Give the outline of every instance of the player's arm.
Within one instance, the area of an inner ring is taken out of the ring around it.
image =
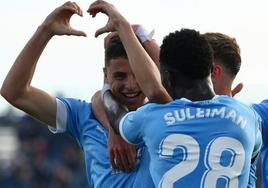
[[[92,102],[92,106],[93,112],[96,117],[104,127],[108,130],[109,130],[108,142],[109,152],[109,159],[113,169],[116,170],[121,170],[127,172],[128,172],[134,169],[135,167],[136,154],[136,150],[135,146],[129,144],[122,139],[120,135],[114,133],[114,132],[110,125],[109,120],[105,112],[102,98],[102,94],[100,90],[93,95],[93,96],[91,100]],[[102,91],[103,92],[105,92],[105,85]]]
[[[1,90],[1,95],[9,102],[16,107],[22,110],[45,123],[51,126],[55,127],[56,121],[56,99],[52,96],[45,92],[39,89],[32,86],[31,83],[34,74],[38,59],[49,41],[54,35],[72,35],[83,36],[87,35],[84,32],[75,30],[69,25],[69,21],[72,15],[75,14],[82,16],[82,12],[80,8],[74,3],[68,2],[53,11],[38,28],[34,34],[23,49],[15,61],[4,81]]]
[[[110,90],[106,90],[103,94],[103,99],[104,109],[106,113],[109,120],[110,124],[113,129],[115,133],[120,134],[119,126],[120,122],[120,121],[125,114],[128,113],[128,109],[124,106],[122,105],[115,99]]]
[[[144,110],[145,108],[140,109],[136,111],[130,112],[128,112],[128,109],[124,106],[119,103],[114,97],[111,91],[109,90],[108,90],[103,93],[104,108],[106,112],[112,128],[114,129],[115,133],[120,134],[128,143],[135,144],[135,145],[141,142],[142,141],[141,132],[141,127],[142,127],[146,112]]]
[[[157,67],[153,61],[143,48],[137,39],[133,31],[131,26],[128,22],[112,5],[101,0],[99,0],[92,3],[88,11],[94,18],[99,11],[108,15],[109,19],[108,23],[102,28],[96,31],[96,36],[101,34],[107,32],[117,31],[124,46],[125,47],[132,70],[135,75],[136,79],[140,86],[142,90],[151,102],[164,103],[168,102],[172,100],[171,98],[161,83],[160,74]]]
[[[148,32],[145,27],[139,24],[132,24],[131,27],[137,37],[142,44],[145,50],[159,69],[160,65],[159,58],[160,48],[156,41],[153,39],[154,31]],[[110,41],[114,36],[118,36],[118,33],[116,32],[110,32],[104,39],[104,49],[108,45]]]

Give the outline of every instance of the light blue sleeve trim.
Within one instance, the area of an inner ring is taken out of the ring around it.
[[[56,120],[56,128],[49,126],[48,127],[48,128],[51,132],[55,134],[58,133],[62,133],[66,131],[67,127],[67,110],[66,106],[60,99],[56,98],[57,105]]]
[[[120,121],[119,126],[119,131],[121,136],[124,140],[130,144],[135,145],[135,144],[129,141],[125,136],[123,130],[123,125],[124,121],[128,116],[129,115],[132,113],[134,113],[134,111],[132,112],[127,113],[124,117],[123,115],[123,117]]]

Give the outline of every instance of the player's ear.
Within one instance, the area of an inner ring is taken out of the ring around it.
[[[107,80],[107,68],[105,66],[103,69],[104,77],[104,79]]]
[[[213,67],[211,77],[216,80],[221,78],[223,75],[223,69],[221,65],[217,63],[213,63]]]

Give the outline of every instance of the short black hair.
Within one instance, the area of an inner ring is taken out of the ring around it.
[[[120,57],[128,59],[127,58],[127,54],[123,45],[119,37],[120,36],[114,36],[109,42],[105,50],[105,66],[109,66],[110,64],[110,60],[113,59],[120,58]]]
[[[203,36],[197,31],[190,29],[181,29],[180,31],[176,31],[172,33],[165,37],[161,46],[160,51],[160,63],[161,69],[163,68],[168,71],[177,73],[191,79],[201,79],[206,78],[210,74],[212,69],[213,55],[212,49],[209,44],[205,37]]]
[[[226,68],[231,75],[231,76],[235,77],[236,75],[239,71],[241,66],[241,62],[240,49],[238,44],[237,43],[235,38],[232,38],[224,34],[215,32],[217,33],[206,33],[204,34],[211,46],[213,50],[214,54],[214,59],[216,60]]]

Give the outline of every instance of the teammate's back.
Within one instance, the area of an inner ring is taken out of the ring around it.
[[[166,105],[154,104],[149,104],[141,108],[136,112],[126,116],[120,133],[130,142],[137,144],[139,141],[144,140],[149,150],[151,159],[150,168],[151,174],[156,185],[160,187],[242,187],[246,187],[248,181],[250,164],[252,159],[257,153],[261,145],[261,137],[258,129],[259,123],[255,113],[252,109],[226,96],[217,96],[212,99],[198,102],[192,102],[186,99],[178,100],[173,101]]]

